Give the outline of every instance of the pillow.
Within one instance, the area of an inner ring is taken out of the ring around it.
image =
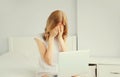
[[[30,60],[36,63],[38,63],[38,60],[40,56],[39,50],[36,42],[34,39],[34,37],[10,37],[9,40],[9,48],[10,54],[11,52],[14,56],[17,52],[17,54],[23,55],[30,59],[32,59]],[[69,36],[67,40],[67,43],[68,51],[71,51],[76,50],[76,36]]]
[[[10,53],[14,55],[17,54],[23,55],[30,59],[32,59],[30,60],[36,63],[38,63],[38,58],[39,60],[40,55],[37,45],[34,39],[34,37],[12,37],[10,38],[9,39],[9,49]]]

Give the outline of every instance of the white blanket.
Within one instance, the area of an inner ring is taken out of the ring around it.
[[[39,66],[38,64],[34,63],[33,63],[32,59],[29,58],[23,55],[17,54],[18,53],[15,54],[7,53],[1,56],[0,57],[0,77],[35,77],[36,71],[38,70]]]

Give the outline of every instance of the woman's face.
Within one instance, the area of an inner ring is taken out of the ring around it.
[[[56,27],[59,29],[62,28],[64,28],[64,24],[61,22],[59,22]]]
[[[59,26],[64,26],[62,22],[60,22],[56,25]]]
[[[63,32],[64,28],[64,24],[63,26],[62,22],[60,22],[50,31],[53,31],[54,34],[55,32],[58,36],[59,32]]]

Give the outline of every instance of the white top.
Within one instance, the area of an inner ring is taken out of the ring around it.
[[[44,73],[57,74],[58,72],[58,59],[59,53],[58,44],[56,40],[54,42],[54,47],[53,56],[53,60],[52,65],[50,65],[46,64],[42,57],[40,55],[39,63],[39,68],[40,66],[39,70],[39,73],[43,73],[46,72]],[[45,41],[44,40],[42,37],[42,35],[38,37],[46,44],[47,47],[48,45],[49,44]]]

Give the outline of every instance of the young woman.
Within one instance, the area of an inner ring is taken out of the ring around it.
[[[38,75],[38,77],[57,77],[58,71],[58,60],[59,52],[63,52],[66,51],[66,41],[68,33],[68,25],[67,18],[64,12],[60,10],[56,10],[52,12],[48,18],[46,25],[45,31],[42,36],[41,34],[40,37],[36,37],[35,40],[38,46],[40,53],[40,69]]]

